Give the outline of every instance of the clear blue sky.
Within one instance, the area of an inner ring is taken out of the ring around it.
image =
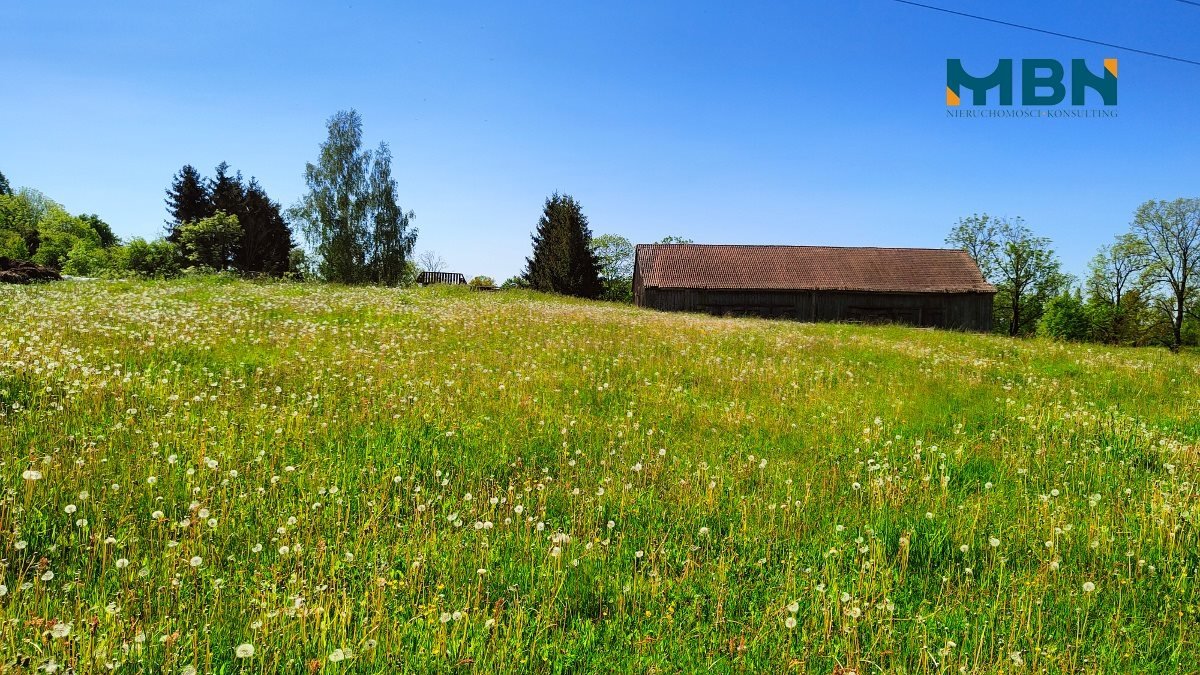
[[[614,232],[643,243],[674,233],[704,242],[938,246],[957,217],[979,212],[1023,217],[1036,231],[1052,239],[1068,270],[1079,274],[1097,247],[1125,228],[1135,207],[1145,199],[1200,195],[1200,68],[958,18],[881,0],[778,3],[594,3],[590,10],[569,3],[35,2],[6,2],[0,27],[0,62],[8,75],[0,115],[0,168],[14,185],[36,187],[74,212],[98,212],[122,237],[157,235],[164,220],[163,191],[179,166],[190,162],[207,174],[221,160],[259,179],[272,197],[288,206],[303,192],[303,164],[315,158],[329,114],[353,106],[364,116],[367,144],[391,143],[403,207],[416,210],[420,250],[436,249],[455,271],[505,278],[521,270],[543,199],[557,189],[579,198],[596,234]],[[953,57],[982,72],[1001,58],[1087,58],[1094,67],[1111,55],[1121,59],[1118,120],[956,120],[945,117],[945,61]],[[1171,0],[1077,0],[997,3],[978,0],[926,0],[931,4],[1200,60],[1200,8]]]

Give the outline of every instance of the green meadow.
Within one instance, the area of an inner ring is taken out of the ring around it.
[[[286,672],[666,673],[1193,672],[1200,670],[1197,439],[1200,435],[1200,359],[1195,355],[891,327],[807,324],[662,313],[523,292],[364,288],[208,279],[163,282],[66,282],[0,290],[0,671],[13,672],[269,673]]]

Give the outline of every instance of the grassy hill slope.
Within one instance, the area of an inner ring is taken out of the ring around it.
[[[368,289],[195,280],[165,283],[72,283],[0,290],[0,623],[0,666],[58,664],[89,673],[118,662],[130,669],[212,672],[346,671],[609,672],[838,672],[1199,670],[1196,444],[1200,431],[1200,359],[1154,350],[1123,350],[921,330],[718,319],[512,293]]]

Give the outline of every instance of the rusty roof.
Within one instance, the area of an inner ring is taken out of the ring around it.
[[[641,244],[636,247],[636,269],[643,287],[739,290],[811,290],[910,293],[995,293],[995,287],[987,283],[973,259],[964,250],[946,249],[805,246],[677,244]]]

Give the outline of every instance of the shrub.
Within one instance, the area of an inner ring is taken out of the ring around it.
[[[1067,292],[1053,298],[1046,304],[1038,326],[1039,335],[1067,341],[1085,341],[1091,339],[1093,331],[1088,312],[1080,295]]]
[[[180,273],[179,251],[175,245],[162,238],[149,242],[141,238],[134,238],[127,244],[116,249],[110,270],[117,273],[131,273],[138,276],[153,278],[166,278],[176,276]]]
[[[187,258],[198,266],[210,268],[219,271],[227,269],[232,263],[236,247],[241,236],[241,230],[237,216],[218,211],[215,215],[193,222],[183,224],[180,228],[180,239]]]

